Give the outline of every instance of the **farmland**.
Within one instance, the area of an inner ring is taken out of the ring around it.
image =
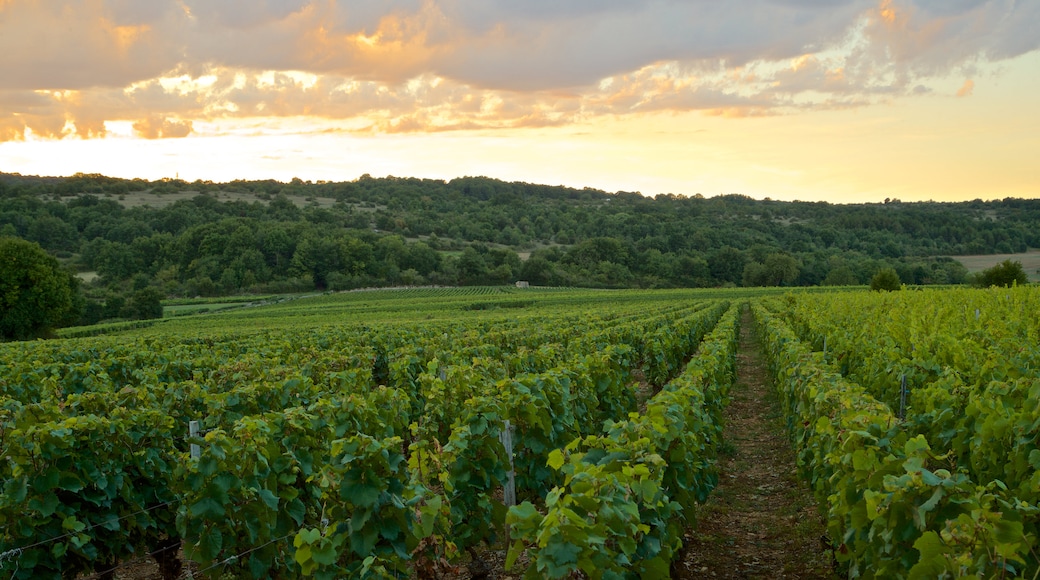
[[[0,345],[0,472],[0,570],[16,579],[102,575],[144,554],[183,554],[197,577],[436,577],[494,545],[506,552],[505,568],[534,577],[665,577],[683,557],[684,538],[716,486],[726,405],[735,376],[738,329],[742,323],[760,336],[798,468],[817,500],[838,569],[853,576],[1033,575],[1036,559],[1040,374],[1037,288],[906,291],[890,293],[727,290],[620,291],[478,287],[350,292],[162,320],[140,328],[70,329],[72,338]],[[182,565],[169,556],[161,570],[165,578],[180,577]]]

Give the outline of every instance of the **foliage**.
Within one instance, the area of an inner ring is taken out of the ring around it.
[[[993,286],[1004,287],[1010,287],[1016,285],[1024,285],[1028,283],[1028,277],[1023,268],[1021,262],[1008,259],[1000,263],[979,273],[974,280],[974,285],[981,287],[989,287]]]
[[[983,392],[951,381],[952,374],[944,376],[942,361],[962,368],[957,372],[1005,375],[1019,364],[973,362],[975,347],[963,348],[937,330],[967,326],[968,343],[985,335],[987,341],[1010,335],[993,323],[984,335],[957,302],[965,293],[922,292],[885,295],[846,295],[842,301],[786,299],[781,315],[758,305],[754,311],[761,324],[802,474],[809,479],[827,512],[836,558],[848,564],[850,577],[901,577],[1033,575],[1038,565],[1034,551],[1039,523],[1035,471],[1027,466],[1036,449],[1026,442],[1035,437],[1035,408],[1008,414],[1025,392],[1020,390],[1009,398],[1007,386]],[[905,421],[889,408],[901,408],[900,375],[911,385]],[[808,340],[803,343],[782,319],[788,317]],[[837,361],[847,378],[838,374],[825,360]],[[826,344],[826,352],[810,352],[810,345]]]
[[[730,285],[799,286],[864,283],[880,268],[893,268],[906,284],[958,284],[967,281],[967,270],[948,255],[1021,252],[1040,245],[1040,201],[1009,199],[994,202],[835,205],[824,203],[758,201],[738,194],[713,197],[661,195],[652,198],[633,193],[557,187],[476,177],[442,180],[363,177],[351,182],[325,183],[261,181],[203,182],[124,180],[87,173],[63,179],[0,174],[0,231],[39,243],[48,251],[68,253],[78,268],[99,273],[99,284],[126,298],[136,276],[144,276],[166,296],[184,297],[405,285],[487,285],[526,280],[536,285],[622,288],[715,287]],[[195,195],[171,203],[172,191]]]
[[[873,291],[896,291],[900,289],[901,283],[899,276],[893,268],[883,268],[876,273],[871,279],[869,288]]]
[[[0,237],[0,339],[24,339],[42,335],[68,317],[74,305],[73,300],[74,283],[69,273],[62,268],[56,259],[45,252],[37,244],[10,237]]]
[[[163,318],[162,294],[155,287],[148,287],[136,291],[132,294],[129,302],[126,307],[127,318],[136,319],[146,319]]]
[[[507,520],[511,525],[510,565],[526,550],[529,577],[664,577],[697,508],[716,483],[714,464],[734,358],[737,312],[732,301],[751,299],[801,472],[825,511],[836,557],[853,577],[1033,576],[1040,525],[1036,401],[1040,396],[1034,312],[1040,308],[1040,287],[908,291],[899,293],[776,291],[610,291],[488,288],[361,292],[323,296],[201,318],[176,320],[107,337],[0,344],[0,571],[17,578],[88,575],[178,542],[203,577],[437,577],[460,565],[464,554],[498,542]],[[630,387],[636,370],[662,386],[637,414]],[[506,511],[500,489],[513,467],[521,505]],[[499,440],[506,419],[514,429],[512,458]],[[909,386],[904,413],[899,413],[901,376]],[[200,436],[187,437],[191,420],[200,421]],[[468,309],[474,303],[515,307]]]
[[[0,380],[0,524],[0,570],[21,579],[103,572],[140,554],[179,545],[202,577],[350,577],[435,576],[457,565],[464,552],[497,541],[507,514],[499,492],[511,465],[516,468],[520,497],[539,503],[564,478],[548,465],[550,453],[602,431],[605,422],[620,426],[634,409],[630,374],[653,353],[661,360],[683,360],[726,307],[687,293],[609,293],[529,290],[520,309],[475,311],[462,309],[476,298],[487,304],[522,292],[485,288],[363,293],[323,297],[262,312],[239,312],[253,320],[249,327],[195,320],[177,321],[132,336],[3,345],[4,368]],[[707,456],[708,438],[683,429],[690,393],[664,394],[650,412],[654,432],[664,429],[672,441],[660,470],[662,486],[703,495],[711,479],[685,480],[686,467]],[[339,311],[339,324],[330,324],[329,300],[362,299],[395,322],[356,323],[357,307]],[[498,437],[507,418],[515,430],[516,451],[509,457]],[[198,437],[188,437],[189,421],[200,422]],[[402,303],[422,314],[409,322]],[[666,342],[668,329],[687,338]],[[655,333],[659,340],[650,348],[643,341]],[[430,313],[448,314],[433,322]]]
[[[507,569],[512,567],[522,551],[527,550],[531,559],[526,578],[564,578],[580,572],[592,578],[621,578],[632,572],[642,577],[668,577],[670,563],[681,546],[685,525],[692,523],[694,502],[704,500],[715,484],[714,459],[721,430],[722,403],[731,382],[736,342],[736,309],[731,307],[682,374],[649,401],[644,415],[630,414],[627,420],[607,423],[603,434],[578,438],[549,454],[547,464],[564,475],[563,483],[546,494],[544,515],[529,501],[511,509],[507,521],[512,526],[514,542],[507,556]]]

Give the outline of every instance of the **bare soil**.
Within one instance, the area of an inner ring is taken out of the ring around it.
[[[735,384],[730,393],[731,400],[726,410],[719,485],[698,512],[697,522],[686,536],[686,555],[677,570],[682,578],[736,579],[761,578],[833,579],[839,577],[833,569],[831,552],[824,546],[825,524],[817,508],[810,489],[797,477],[794,454],[785,435],[781,412],[766,368],[762,347],[754,331],[750,311],[745,308],[741,324]]]

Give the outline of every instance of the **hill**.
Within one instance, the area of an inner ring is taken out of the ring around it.
[[[118,308],[107,307],[110,298],[152,285],[168,296],[222,295],[246,292],[268,293],[394,285],[453,285],[502,284],[521,279],[536,285],[619,287],[799,286],[864,284],[881,267],[893,267],[904,282],[915,284],[962,283],[969,271],[950,256],[1022,253],[1040,246],[1040,200],[1008,199],[994,201],[857,204],[756,200],[739,194],[710,197],[663,194],[652,198],[630,192],[610,192],[467,177],[451,180],[364,176],[352,182],[234,181],[228,183],[130,180],[81,174],[65,178],[0,174],[0,233],[35,241],[79,271],[97,273],[89,288],[96,317],[118,317]]]

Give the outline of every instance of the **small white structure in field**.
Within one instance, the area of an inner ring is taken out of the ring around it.
[[[529,282],[527,281],[517,281],[514,285],[518,288],[524,289],[529,288]]]

